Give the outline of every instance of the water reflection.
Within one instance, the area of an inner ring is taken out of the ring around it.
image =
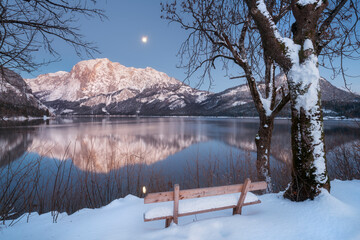
[[[16,128],[12,129],[0,129],[0,167],[4,167],[12,161],[16,160],[26,152],[31,144],[38,131],[37,129],[25,128],[19,129]]]
[[[27,127],[0,129],[0,166],[15,160],[27,152],[37,153],[41,156],[62,160],[71,159],[79,169],[95,171],[101,173],[106,173],[115,168],[123,167],[128,164],[143,164],[149,165],[162,161],[171,159],[171,156],[197,143],[202,143],[210,141],[216,141],[241,150],[255,152],[256,148],[254,139],[258,126],[257,120],[248,119],[190,118],[75,118],[73,119],[62,119],[52,120],[49,125],[44,125],[36,127]],[[326,150],[330,150],[346,143],[358,140],[360,136],[360,130],[351,121],[325,121]],[[290,120],[277,120],[275,126],[272,141],[272,155],[276,160],[286,163],[290,162],[291,157],[290,144]],[[202,148],[202,151],[214,150],[217,146],[213,146],[207,150]]]
[[[163,191],[171,189],[173,183],[180,183],[183,188],[189,188],[228,184],[243,182],[245,177],[253,178],[256,174],[255,162],[256,156],[254,138],[258,128],[258,119],[216,118],[193,118],[179,117],[177,118],[77,118],[52,120],[45,125],[22,127],[0,128],[0,174],[5,177],[0,179],[0,216],[8,217],[9,212],[18,214],[29,211],[45,212],[52,210],[72,212],[84,207],[100,207],[119,197],[129,194],[137,194],[145,184],[150,191]],[[272,143],[271,169],[273,176],[274,189],[280,190],[287,184],[290,176],[288,167],[291,158],[290,145],[290,120],[277,120],[274,129]],[[347,146],[360,139],[360,128],[350,121],[325,121],[326,149],[335,160],[335,150]],[[9,197],[16,198],[17,203],[6,202]],[[332,165],[336,167],[336,163],[332,160]],[[17,190],[14,196],[12,189]]]

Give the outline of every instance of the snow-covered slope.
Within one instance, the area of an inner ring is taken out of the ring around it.
[[[149,67],[142,69],[138,69],[131,67],[126,67],[118,63],[114,63],[106,59],[96,59],[80,62],[74,66],[70,72],[60,72],[41,75],[34,79],[26,79],[26,81],[31,87],[33,91],[45,104],[54,109],[57,114],[71,113],[76,114],[138,114],[142,112],[142,108],[146,109],[153,108],[155,114],[168,110],[171,112],[184,108],[189,104],[195,103],[208,92],[196,90],[165,74]],[[147,107],[146,104],[152,105]]]
[[[47,109],[32,93],[31,89],[26,83],[21,76],[14,72],[8,69],[4,68],[0,75],[0,118],[4,117],[23,116],[42,116],[47,114]]]
[[[256,112],[248,86],[244,84],[231,88],[219,93],[212,93],[195,89],[163,73],[151,68],[139,69],[128,67],[112,62],[106,59],[96,59],[80,62],[74,66],[70,72],[60,72],[41,75],[34,79],[25,80],[30,86],[37,97],[57,114],[103,115],[107,114],[122,115],[196,115],[229,116],[258,116]],[[331,115],[360,116],[360,111],[356,112],[356,106],[354,109],[354,103],[360,106],[360,97],[337,88],[324,79],[321,79],[322,98],[325,108],[324,115]],[[284,91],[287,92],[287,83],[284,75],[277,75],[276,86],[282,86]],[[281,114],[289,117],[289,107]],[[264,84],[259,84],[260,91],[264,91]]]
[[[144,89],[158,85],[165,87],[179,84],[179,81],[151,68],[139,69],[124,66],[118,63],[111,62],[109,59],[94,59],[80,62],[74,66],[69,73],[63,71],[41,75],[34,79],[27,79],[26,81],[36,93],[44,93],[41,97],[42,101],[53,101],[59,99],[69,101],[77,101],[84,98],[89,98],[103,94],[111,94],[123,89],[131,89],[139,91],[143,91]]]
[[[178,226],[174,224],[164,230],[164,221],[143,222],[143,213],[152,208],[154,204],[145,204],[143,199],[129,195],[125,198],[115,200],[108,205],[99,209],[84,209],[71,215],[62,212],[57,219],[57,223],[53,223],[53,213],[48,213],[41,215],[34,213],[27,217],[20,217],[12,227],[13,221],[5,221],[5,225],[0,230],[0,238],[4,240],[23,239],[36,239],[40,240],[51,239],[89,239],[124,239],[128,240],[137,239],[152,240],[163,239],[186,240],[231,240],[235,239],[252,240],[286,240],[290,239],[297,240],[356,240],[360,239],[360,230],[359,226],[360,218],[360,180],[346,181],[335,180],[331,182],[332,188],[330,195],[325,189],[314,201],[292,202],[283,198],[281,193],[275,194],[266,194],[258,197],[263,203],[244,207],[242,215],[232,215],[232,209],[209,213],[180,217]]]
[[[245,84],[227,89],[222,92],[213,94],[209,94],[205,100],[201,102],[201,111],[204,115],[251,116],[256,116],[258,115],[251,96],[249,87]],[[322,77],[320,80],[321,98],[325,117],[326,116],[337,116],[356,117],[360,117],[360,96],[343,90],[336,87]],[[279,74],[276,78],[276,84],[277,88],[281,87],[284,94],[288,93],[288,89],[285,74]],[[280,112],[280,116],[290,116],[290,107],[289,104]],[[263,93],[265,88],[265,84],[259,84],[258,89]]]

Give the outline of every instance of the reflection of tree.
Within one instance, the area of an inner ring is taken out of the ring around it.
[[[0,168],[8,164],[12,161],[18,158],[24,154],[28,148],[32,143],[34,136],[36,133],[35,129],[24,128],[20,130],[12,129],[6,129],[0,130]]]
[[[256,152],[256,148],[253,137],[257,130],[258,124],[250,120],[228,119],[224,120],[220,119],[188,120],[185,124],[183,119],[169,120],[142,120],[134,123],[134,119],[128,120],[123,124],[103,124],[99,122],[92,123],[89,118],[86,122],[73,124],[72,120],[68,126],[66,122],[36,131],[29,128],[19,128],[18,132],[12,129],[2,130],[0,137],[1,145],[0,164],[4,165],[6,160],[13,160],[19,157],[26,151],[36,152],[43,156],[61,160],[72,159],[75,165],[81,169],[87,169],[91,166],[92,171],[107,173],[113,169],[119,168],[129,164],[145,164],[149,165],[162,160],[196,143],[211,140],[221,141],[228,145],[242,150]],[[278,120],[274,129],[271,155],[280,162],[288,163],[291,158],[289,120]],[[360,135],[360,130],[350,126],[343,127],[343,122],[339,125],[334,125],[339,123],[327,122],[325,126],[325,139],[328,152],[343,144],[357,140]]]
[[[347,127],[339,126],[334,126],[327,128],[326,123],[325,124],[325,141],[327,152],[347,143],[350,143],[359,140],[360,136],[360,130],[357,126],[351,127],[352,126]]]
[[[219,141],[220,140],[231,146],[247,151],[256,152],[256,146],[253,137],[257,130],[257,123],[251,122],[235,122],[232,126],[228,126],[229,131],[219,137]],[[281,120],[276,122],[274,129],[272,138],[271,155],[276,159],[286,163],[291,155],[290,154],[290,146],[289,142],[290,136],[290,126],[288,120]]]
[[[336,126],[330,122],[325,122],[325,141],[326,149],[328,152],[334,149],[347,143],[353,142],[359,139],[360,133],[360,129],[355,127],[347,126],[344,127],[343,123]],[[273,135],[272,148],[271,155],[278,160],[286,163],[290,163],[292,157],[291,153],[290,134],[290,126],[287,120],[284,122],[280,121],[275,124]],[[252,124],[252,126],[248,124],[244,125],[239,124],[234,128],[234,132],[230,132],[226,134],[220,139],[231,146],[241,149],[254,152],[256,151],[256,147],[252,137],[256,129],[256,124]]]
[[[173,125],[153,124],[149,128],[138,124],[128,125],[119,129],[113,125],[108,128],[100,123],[85,123],[52,125],[48,128],[35,128],[1,129],[0,140],[1,154],[11,160],[20,159],[13,162],[13,166],[27,166],[31,169],[19,168],[18,174],[28,173],[26,178],[22,178],[21,185],[26,186],[16,190],[20,199],[28,199],[26,207],[42,212],[56,209],[70,213],[84,207],[99,207],[109,203],[114,199],[130,194],[140,194],[141,187],[146,185],[150,191],[168,191],[176,180],[188,188],[243,182],[243,177],[256,177],[254,159],[249,151],[256,152],[256,147],[252,138],[257,129],[257,123],[247,120],[227,119],[205,120],[190,121],[186,124],[174,124],[178,127],[173,130]],[[330,161],[329,172],[331,177],[355,172],[347,169],[353,158],[359,158],[359,152],[350,152],[346,146],[353,145],[354,141],[359,139],[360,129],[344,127],[344,122],[330,123],[325,128],[327,149],[334,161]],[[280,120],[275,126],[272,157],[272,172],[276,190],[283,190],[289,181],[290,171],[283,162],[291,158],[289,151],[290,147],[289,122]],[[183,152],[166,159],[168,157],[196,143],[204,142],[199,153],[189,151],[187,155]],[[216,149],[221,149],[219,142],[244,150],[244,155],[229,147],[217,155]],[[39,197],[31,195],[31,187],[37,180]],[[19,156],[30,149],[42,155],[33,154],[28,158]],[[23,212],[24,204],[21,200],[15,208]],[[9,162],[1,160],[0,167]],[[348,161],[343,157],[344,153],[348,156]],[[72,161],[63,161],[71,157]],[[9,168],[0,169],[4,171],[11,168],[11,164]],[[170,126],[172,131],[166,131]],[[3,188],[7,184],[0,184]],[[355,171],[360,167],[354,167]],[[0,179],[7,182],[5,178]]]

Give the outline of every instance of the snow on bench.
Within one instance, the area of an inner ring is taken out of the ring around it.
[[[248,191],[265,190],[267,186],[266,182],[257,182],[251,183],[250,179],[246,179],[244,184],[240,184],[216,187],[207,188],[189,189],[180,191],[178,183],[174,187],[174,191],[170,192],[154,193],[148,194],[144,199],[144,203],[154,203],[155,206],[144,214],[144,221],[151,221],[155,220],[166,219],[165,227],[169,226],[172,220],[177,224],[178,222],[178,217],[214,211],[233,208],[233,214],[241,214],[242,207],[249,205],[256,204],[262,202],[253,194]]]
[[[196,212],[205,211],[203,210],[222,208],[229,206],[229,208],[237,207],[236,206],[240,197],[241,193],[236,193],[234,194],[230,194],[192,199],[181,200],[179,204],[179,215]],[[160,205],[151,209],[145,213],[145,218],[148,219],[158,218],[165,217],[173,217],[173,202],[167,202],[165,203],[157,203]],[[247,193],[244,203],[257,202],[259,200],[255,194],[251,193]]]

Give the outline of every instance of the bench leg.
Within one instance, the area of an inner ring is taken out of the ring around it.
[[[172,218],[166,218],[165,223],[165,228],[169,227],[172,221]]]
[[[233,211],[233,215],[236,214],[241,214],[243,205],[245,201],[246,195],[249,189],[251,182],[252,181],[248,178],[247,178],[244,183],[241,191],[241,195],[238,201],[237,205],[234,209]]]

